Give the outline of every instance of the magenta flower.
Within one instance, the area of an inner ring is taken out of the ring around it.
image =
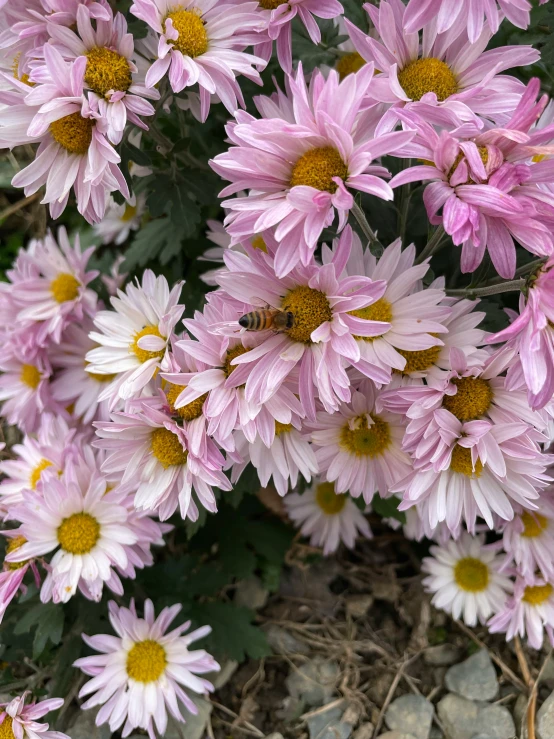
[[[540,256],[549,256],[554,248],[552,232],[554,225],[554,196],[539,185],[552,181],[554,173],[554,160],[534,161],[533,156],[541,153],[541,144],[551,141],[554,126],[529,131],[548,102],[546,95],[535,102],[540,86],[539,79],[532,79],[510,121],[502,128],[495,128],[468,136],[457,136],[443,130],[440,135],[419,117],[409,113],[399,114],[409,125],[415,125],[419,133],[411,146],[412,154],[431,163],[408,168],[392,179],[393,188],[410,181],[433,180],[424,191],[424,201],[431,224],[442,224],[456,245],[462,245],[461,272],[472,272],[481,264],[486,248],[499,275],[507,279],[514,276],[516,264],[515,238],[526,249]]]
[[[23,582],[26,575],[29,569],[32,571],[37,588],[40,588],[41,583],[40,576],[36,564],[32,559],[17,563],[13,563],[4,561],[3,569],[0,573],[0,624],[8,607],[19,591],[25,593],[27,589]],[[6,549],[6,555],[16,550],[26,542],[25,538],[19,535],[18,530],[6,530],[1,533],[8,538],[8,543]]]
[[[38,737],[42,739],[71,739],[68,735],[61,732],[50,730],[48,723],[40,723],[36,721],[51,711],[58,710],[65,701],[61,698],[48,699],[40,702],[35,702],[24,705],[30,690],[10,702],[2,705],[0,713],[0,728],[6,726],[9,733],[6,734],[6,729],[2,728],[2,733],[23,739]]]

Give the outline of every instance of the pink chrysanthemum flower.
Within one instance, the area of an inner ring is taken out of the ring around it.
[[[441,33],[460,23],[467,25],[467,30],[470,42],[474,43],[478,40],[486,21],[492,33],[496,33],[502,20],[505,16],[513,25],[524,29],[528,27],[530,20],[531,3],[525,0],[471,0],[417,0],[409,0],[404,17],[404,28],[407,33],[413,33],[435,19],[437,32]],[[541,5],[548,0],[540,0]]]
[[[159,91],[145,86],[133,61],[134,51],[133,35],[127,32],[127,22],[120,12],[114,16],[110,8],[108,20],[96,19],[96,28],[92,26],[90,9],[81,4],[77,10],[76,31],[54,23],[49,26],[50,34],[59,51],[67,60],[77,60],[84,88],[88,90],[87,96],[91,106],[107,123],[107,135],[112,144],[119,144],[128,121],[143,129],[148,129],[140,116],[152,116],[156,110],[146,98],[159,99]],[[33,81],[40,79],[40,69],[33,71]],[[85,63],[80,62],[84,57]]]
[[[113,733],[122,727],[123,736],[128,736],[134,728],[145,729],[150,739],[156,739],[156,729],[160,736],[164,736],[167,728],[167,708],[176,721],[185,722],[179,707],[179,702],[193,715],[198,713],[197,706],[182,686],[196,694],[204,695],[214,690],[210,681],[197,676],[220,670],[219,664],[204,650],[190,650],[188,645],[212,632],[210,626],[204,626],[184,635],[190,626],[190,620],[166,634],[168,627],[182,609],[181,605],[164,608],[156,619],[152,601],[146,600],[144,606],[144,618],[138,617],[133,600],[128,608],[120,607],[113,601],[109,602],[110,621],[117,636],[107,635],[83,636],[84,641],[99,654],[79,659],[73,664],[92,678],[80,691],[80,697],[92,695],[83,705],[83,709],[101,706],[96,718],[96,725],[108,723]]]
[[[33,572],[36,587],[40,588],[41,582],[39,573],[36,565],[33,559],[18,563],[13,563],[4,561],[3,568],[0,574],[0,624],[8,607],[19,591],[23,593],[27,592],[27,587],[23,583],[24,579],[29,569]],[[6,555],[7,555],[19,548],[25,542],[25,538],[19,535],[16,530],[2,531],[2,535],[8,538],[8,543],[6,549]]]
[[[358,52],[366,62],[373,62],[378,71],[370,92],[372,98],[393,106],[380,123],[379,130],[391,130],[397,122],[396,109],[406,107],[430,123],[449,128],[471,120],[481,128],[479,116],[495,120],[512,113],[524,91],[524,85],[517,79],[499,74],[507,69],[530,64],[539,60],[541,54],[530,46],[502,47],[484,51],[493,33],[487,28],[483,29],[477,40],[470,41],[459,23],[444,33],[438,33],[435,24],[425,25],[421,44],[418,31],[408,34],[403,29],[404,18],[411,4],[405,5],[399,0],[382,0],[377,8],[368,2],[364,6],[378,32],[377,38],[366,35],[349,21],[345,21],[350,36]]]
[[[553,181],[554,160],[536,161],[533,157],[541,154],[541,145],[552,140],[554,126],[528,131],[546,106],[546,95],[534,103],[541,84],[537,78],[530,81],[520,102],[512,117],[503,128],[493,128],[485,132],[462,137],[443,131],[439,134],[419,117],[410,113],[402,114],[408,125],[417,127],[418,136],[410,146],[417,157],[433,163],[408,168],[393,178],[390,184],[394,187],[413,181],[433,180],[424,190],[424,201],[431,224],[441,224],[457,246],[462,244],[461,265],[462,272],[472,272],[481,264],[486,248],[497,271],[504,278],[514,277],[516,265],[515,239],[526,249],[540,256],[549,256],[554,248],[552,233],[554,221],[554,196],[540,187],[541,183]]]
[[[198,519],[198,508],[193,495],[193,489],[200,504],[210,512],[216,512],[217,508],[213,487],[229,491],[232,487],[222,470],[225,460],[212,440],[208,439],[205,457],[195,457],[187,446],[186,438],[182,428],[167,414],[145,405],[140,413],[113,413],[111,423],[96,422],[97,434],[101,438],[93,443],[96,447],[107,450],[107,456],[101,470],[107,474],[122,473],[122,484],[132,481],[137,483],[135,505],[138,509],[156,510],[162,521],[172,515],[178,506],[183,519],[188,518],[194,521]]]
[[[48,713],[59,709],[65,701],[61,698],[48,699],[40,702],[35,702],[25,705],[25,701],[30,692],[28,691],[22,695],[15,698],[10,702],[2,705],[0,715],[0,730],[7,738],[14,737],[21,739],[71,739],[65,733],[49,730],[49,725],[36,721]]]
[[[310,537],[310,545],[323,548],[323,554],[327,556],[337,550],[342,541],[348,548],[353,549],[358,536],[371,538],[372,534],[367,520],[361,511],[348,495],[335,493],[333,483],[328,482],[314,481],[314,484],[301,495],[294,493],[287,495],[284,500],[284,505],[289,517],[300,530],[303,536]]]
[[[307,482],[311,481],[312,476],[318,472],[318,466],[314,452],[308,439],[304,438],[300,432],[301,423],[297,417],[293,417],[292,423],[286,424],[275,422],[272,437],[267,444],[258,435],[253,442],[249,442],[241,431],[235,431],[236,451],[243,459],[242,463],[233,463],[231,480],[234,485],[239,478],[241,473],[250,461],[256,470],[262,486],[267,487],[271,478],[279,495],[285,496],[289,489],[296,487],[300,473]]]
[[[123,591],[118,577],[112,569],[117,566],[125,568],[127,564],[126,547],[137,543],[137,535],[127,524],[128,510],[120,504],[118,496],[107,490],[106,479],[91,467],[90,459],[68,460],[62,479],[52,472],[46,472],[37,492],[23,492],[24,503],[13,509],[11,516],[22,524],[17,533],[25,538],[26,542],[5,557],[7,562],[20,562],[56,551],[49,563],[47,576],[41,590],[41,601],[67,602],[78,589],[91,600],[100,600],[104,583],[121,595]]]
[[[261,80],[256,67],[263,69],[266,63],[263,59],[243,52],[251,42],[253,32],[261,29],[262,23],[254,2],[233,3],[215,3],[211,0],[135,0],[129,11],[144,21],[159,35],[157,58],[146,74],[146,86],[153,87],[167,72],[172,90],[177,93],[198,83],[200,94],[201,120],[205,121],[209,112],[211,95],[216,95],[232,114],[243,101],[236,77],[241,74],[258,84]]]
[[[117,382],[109,384],[99,396],[100,400],[111,398],[113,408],[118,397],[126,399],[138,395],[159,369],[169,369],[168,360],[169,346],[176,326],[186,306],[178,303],[183,283],[179,281],[170,292],[166,278],[162,276],[155,276],[151,270],[145,270],[141,283],[127,285],[125,292],[118,290],[117,296],[110,299],[114,311],[99,311],[94,318],[94,322],[99,331],[90,332],[90,338],[99,346],[86,354],[87,372],[103,375],[118,375]]]
[[[146,196],[143,192],[137,196],[133,195],[128,202],[117,204],[111,197],[109,202],[105,216],[101,221],[93,226],[93,230],[102,240],[102,244],[109,244],[122,245],[128,238],[132,231],[136,231],[140,228],[145,210]],[[110,295],[115,294],[115,290],[111,290]],[[117,287],[121,287],[120,283]]]
[[[393,486],[410,472],[411,466],[409,457],[402,451],[401,444],[405,428],[404,417],[379,408],[379,394],[370,382],[364,381],[357,390],[353,390],[351,403],[340,405],[337,413],[318,412],[316,422],[308,425],[312,430],[311,439],[316,449],[316,456],[322,478],[335,484],[335,492],[340,493],[348,492],[355,497],[363,496],[366,503],[370,503],[375,493],[387,498]]]
[[[545,580],[539,577],[528,579],[517,577],[514,587],[514,593],[501,610],[487,623],[490,633],[506,633],[506,641],[511,641],[516,635],[527,639],[529,646],[540,651],[543,645],[545,631],[551,646],[554,646],[554,586],[551,581]]]
[[[532,578],[538,570],[547,579],[554,579],[554,503],[550,495],[543,493],[537,503],[538,508],[534,511],[524,511],[516,515],[514,519],[503,526],[503,546],[508,556],[508,562],[514,562],[520,574],[525,578]]]
[[[12,342],[3,348],[3,354],[0,358],[0,389],[1,415],[5,417],[9,424],[18,426],[24,433],[31,433],[38,427],[40,414],[46,411],[55,411],[60,410],[52,399],[49,383],[51,368],[46,355],[44,351],[24,351]]]
[[[507,341],[507,347],[518,350],[518,369],[514,368],[508,376],[508,386],[517,385],[517,381],[521,375],[528,390],[528,401],[532,408],[540,409],[550,402],[554,394],[554,257],[550,257],[531,282],[526,297],[521,293],[520,298],[520,312],[508,327],[490,337],[488,341],[494,344]]]
[[[369,65],[340,82],[338,73],[332,70],[326,80],[317,70],[307,86],[300,63],[296,76],[288,79],[290,100],[280,93],[277,102],[263,97],[256,104],[264,118],[256,119],[244,112],[237,112],[227,131],[233,146],[226,152],[215,157],[210,164],[218,174],[232,183],[220,193],[223,197],[248,189],[248,195],[224,201],[223,206],[231,211],[224,222],[235,243],[276,225],[275,237],[279,244],[275,261],[277,274],[284,277],[300,260],[305,266],[309,263],[323,229],[332,223],[337,212],[339,229],[343,228],[354,202],[351,190],[358,190],[392,201],[391,188],[381,179],[390,173],[383,167],[370,164],[383,155],[395,151],[413,138],[413,131],[401,131],[374,138],[372,134],[380,116],[362,109],[363,100],[372,83],[373,66]]]
[[[36,339],[40,345],[45,345],[50,339],[59,344],[62,332],[69,322],[83,321],[85,315],[92,315],[96,312],[97,294],[86,286],[99,275],[98,271],[86,271],[87,264],[94,250],[94,246],[81,252],[79,237],[76,236],[72,247],[64,227],[59,227],[57,241],[49,231],[43,241],[32,241],[28,248],[29,257],[35,266],[34,274],[27,279],[20,280],[11,287],[11,294],[13,299],[19,309],[16,320],[36,323]]]
[[[220,274],[218,281],[225,291],[235,299],[259,308],[270,307],[292,315],[293,326],[281,332],[268,331],[254,333],[263,338],[256,347],[232,360],[231,365],[240,365],[240,371],[235,370],[232,384],[246,381],[245,396],[248,402],[263,403],[269,400],[294,369],[298,368],[299,398],[308,417],[315,418],[315,386],[320,401],[329,413],[335,412],[341,402],[350,402],[350,381],[345,368],[351,364],[376,382],[387,383],[390,379],[390,373],[363,360],[355,337],[380,335],[389,328],[388,322],[358,318],[358,312],[373,304],[382,297],[387,284],[361,275],[348,277],[342,274],[350,253],[352,230],[347,226],[335,246],[332,260],[321,267],[312,259],[307,266],[298,265],[282,278],[277,277],[274,258],[257,250],[250,250],[249,256],[230,251],[225,256],[226,271]],[[240,325],[230,324],[213,329],[236,337]]]
[[[449,540],[444,546],[434,546],[430,548],[431,557],[424,557],[421,570],[428,575],[422,582],[427,591],[433,593],[432,602],[434,606],[451,614],[454,619],[462,617],[467,626],[474,626],[478,623],[485,624],[488,618],[503,607],[512,588],[512,583],[508,576],[501,574],[502,557],[498,553],[498,545],[484,545],[484,536],[471,536],[464,532],[458,540]]]

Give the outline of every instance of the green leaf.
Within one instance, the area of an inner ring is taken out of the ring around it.
[[[372,509],[384,518],[393,518],[404,524],[406,523],[406,516],[404,512],[397,511],[400,500],[394,496],[384,499],[379,496],[379,494],[375,494],[371,502]]]
[[[41,655],[49,641],[54,645],[59,644],[62,638],[64,622],[64,614],[62,606],[51,603],[37,605],[29,611],[19,620],[14,629],[14,634],[23,634],[28,632],[32,626],[37,625],[33,645],[33,658],[36,659]]]
[[[226,658],[241,662],[247,657],[257,659],[268,656],[271,652],[264,633],[252,623],[254,614],[251,610],[243,607],[238,607],[230,603],[215,602],[211,603],[196,604],[191,608],[190,613],[197,625],[210,624],[213,632],[205,639],[206,649],[214,653],[219,659]]]
[[[169,218],[161,218],[149,222],[142,229],[138,231],[131,245],[125,252],[125,261],[122,267],[123,271],[131,271],[140,266],[143,267],[149,262],[155,259],[161,251],[169,245],[173,251],[176,243],[180,248],[181,240],[181,235]]]

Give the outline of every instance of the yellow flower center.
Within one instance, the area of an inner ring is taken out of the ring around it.
[[[384,298],[381,298],[374,303],[364,308],[349,311],[349,314],[361,319],[373,321],[379,321],[388,322],[392,321],[393,316],[391,304]],[[355,339],[371,342],[385,334],[381,334],[381,335],[369,337],[363,336],[354,336]]]
[[[50,132],[54,140],[67,151],[72,154],[83,155],[87,153],[92,140],[93,123],[92,119],[87,118],[83,118],[79,112],[75,112],[50,123]]]
[[[455,75],[446,63],[438,59],[431,57],[417,60],[408,64],[405,68],[398,72],[398,80],[406,95],[413,100],[418,101],[425,94],[431,92],[435,93],[439,101],[443,101],[458,92],[458,85]]]
[[[489,570],[486,564],[480,560],[472,557],[467,557],[458,561],[454,569],[454,579],[459,588],[467,592],[477,593],[486,589],[489,582]]]
[[[177,465],[184,465],[187,460],[188,453],[183,447],[177,435],[165,427],[155,429],[152,434],[151,441],[151,448],[154,455],[165,468]]]
[[[159,331],[158,327],[154,325],[148,325],[141,330],[135,333],[132,344],[130,346],[131,351],[135,354],[141,363],[154,358],[161,359],[165,353],[165,348],[158,351],[151,351],[143,349],[138,345],[138,341],[143,337],[149,335],[156,336],[166,340],[166,337],[163,337]]]
[[[294,341],[311,344],[311,334],[323,323],[332,320],[332,311],[326,295],[322,292],[305,285],[301,285],[289,291],[282,300],[281,310],[285,312],[292,312],[294,316],[294,324],[292,328],[287,330],[288,336]]]
[[[6,556],[19,548],[28,541],[22,536],[20,535],[8,540],[6,550]],[[27,564],[28,560],[25,560],[20,562],[5,562],[5,566],[11,571],[17,570],[21,568],[26,564]],[[0,739],[2,735],[0,734]]]
[[[141,683],[148,683],[153,682],[159,679],[163,673],[167,664],[167,659],[165,650],[163,646],[154,640],[148,639],[135,644],[128,653],[126,667],[129,678]]]
[[[100,537],[100,525],[94,517],[87,513],[83,512],[74,514],[63,520],[57,531],[57,538],[63,550],[72,554],[81,555],[88,553],[93,549]]]
[[[290,187],[301,186],[309,186],[321,191],[336,193],[337,185],[332,178],[338,177],[345,181],[348,175],[348,170],[339,153],[334,147],[327,146],[312,149],[308,151],[297,160],[293,167],[290,183]]]
[[[350,74],[359,71],[364,66],[366,62],[358,52],[354,51],[346,54],[339,59],[336,64],[335,67],[339,75],[340,80],[342,80]]]
[[[524,525],[524,530],[521,536],[529,538],[535,538],[541,535],[543,531],[547,528],[548,522],[547,518],[538,513],[531,513],[526,511],[521,515],[521,519]]]
[[[259,235],[256,235],[252,240],[252,247],[259,250],[264,251],[262,252],[267,253],[267,246],[263,238]]]
[[[187,386],[183,386],[174,384],[170,384],[169,388],[165,392],[168,403],[172,412],[177,414],[186,421],[191,421],[201,416],[204,403],[208,395],[207,392],[190,403],[178,409],[175,408],[175,403],[178,397]]]
[[[273,10],[283,4],[287,4],[288,0],[260,0],[259,5],[262,8],[268,10]]]
[[[15,56],[12,65],[13,78],[17,79],[25,84],[31,86],[35,84],[29,81],[29,76],[27,73],[19,74],[19,63],[21,55],[21,52],[18,52]]]
[[[483,465],[479,459],[476,460],[475,467],[473,467],[471,455],[471,449],[456,445],[453,449],[451,458],[450,469],[454,472],[462,474],[468,477],[472,477],[479,478],[483,469]]]
[[[188,10],[176,10],[171,12],[167,15],[165,20],[171,19],[173,24],[174,29],[178,32],[179,36],[176,40],[170,40],[174,47],[184,55],[194,58],[203,54],[208,50],[208,36],[203,22],[200,16],[196,12]]]
[[[30,477],[30,487],[35,491],[37,484],[40,479],[42,471],[53,465],[52,462],[44,458],[33,468]]]
[[[435,346],[426,350],[414,351],[410,351],[398,349],[395,350],[406,359],[406,365],[400,374],[407,375],[413,372],[421,372],[427,370],[437,362],[442,348],[441,346]]]
[[[80,283],[71,273],[60,273],[50,284],[50,290],[57,303],[62,303],[74,300],[78,297]]]
[[[370,426],[366,417],[362,415],[354,419],[354,428],[351,428],[347,423],[341,431],[340,445],[347,451],[356,456],[367,456],[371,458],[382,455],[385,450],[389,447],[391,440],[390,432],[388,423],[378,416],[374,414],[369,414],[373,422]]]
[[[289,423],[290,424],[284,424],[277,421],[275,421],[275,433],[278,437],[279,436],[284,433],[287,433],[291,431],[293,427],[293,425]]]
[[[40,382],[41,376],[37,368],[33,365],[27,364],[23,364],[21,369],[20,378],[21,382],[26,385],[32,389],[36,389]]]
[[[12,718],[6,714],[5,717],[0,727],[0,739],[15,739],[15,736],[13,732],[12,725]]]
[[[542,605],[545,602],[551,597],[553,590],[553,586],[549,583],[541,586],[526,586],[522,600],[527,603],[534,606]]]
[[[466,158],[464,152],[460,151],[456,157],[452,166],[449,171],[447,176],[449,179],[453,175],[461,161]],[[486,146],[478,146],[478,150],[481,160],[486,167],[488,160],[488,150]],[[475,184],[474,180],[469,175],[467,180],[464,184]],[[431,162],[431,166],[435,166],[433,162]]]
[[[87,54],[87,64],[84,79],[86,85],[99,95],[104,96],[111,91],[119,91],[126,92],[132,84],[132,78],[128,60],[120,54],[105,47],[94,47]]]
[[[226,377],[229,377],[234,370],[237,369],[238,365],[233,365],[231,364],[234,359],[250,351],[251,350],[239,344],[232,349],[228,350],[224,363],[223,368]]]
[[[457,388],[456,394],[451,396],[445,394],[442,406],[449,411],[459,420],[464,422],[474,420],[481,417],[486,413],[490,406],[493,398],[493,393],[489,382],[482,378],[464,377],[451,380]]]
[[[316,489],[316,494],[315,498],[318,505],[325,514],[330,515],[335,515],[341,512],[346,504],[347,500],[347,494],[336,494],[334,490],[334,483],[326,482],[318,485]]]
[[[124,212],[121,218],[121,222],[128,222],[134,218],[137,212],[137,206],[132,206],[134,205],[127,204]]]

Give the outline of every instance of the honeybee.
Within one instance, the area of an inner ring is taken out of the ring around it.
[[[294,314],[291,312],[285,312],[275,309],[266,308],[252,311],[242,316],[238,321],[240,326],[250,331],[261,331],[271,329],[278,332],[282,332],[291,329],[294,324]]]

